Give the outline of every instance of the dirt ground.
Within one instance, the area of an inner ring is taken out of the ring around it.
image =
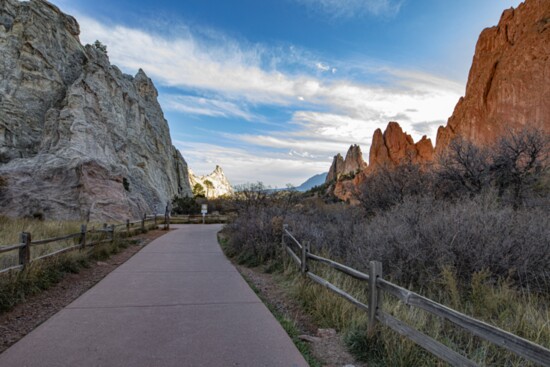
[[[271,274],[266,274],[259,268],[249,268],[239,265],[235,265],[241,273],[259,292],[261,297],[277,311],[289,320],[293,320],[302,334],[300,338],[310,344],[313,355],[326,367],[340,367],[345,366],[366,367],[366,365],[356,360],[347,350],[342,339],[342,336],[332,329],[320,329],[316,327],[311,317],[304,312],[296,301],[290,297],[284,289],[276,282]]]
[[[137,245],[132,245],[106,260],[93,262],[89,268],[82,268],[78,274],[68,274],[56,285],[40,293],[30,297],[24,302],[18,305],[12,310],[0,315],[0,353],[1,353],[74,300],[135,254],[146,244],[166,233],[162,230],[154,230],[132,237],[131,241],[137,241]]]

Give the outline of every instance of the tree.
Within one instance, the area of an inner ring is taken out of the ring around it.
[[[476,146],[471,142],[460,137],[453,140],[446,151],[440,158],[437,172],[439,193],[446,197],[466,195],[472,196],[480,193],[482,190],[490,185],[490,156],[486,149]]]
[[[502,197],[508,194],[514,207],[517,208],[522,205],[529,193],[532,193],[548,172],[548,164],[550,153],[550,136],[542,131],[534,129],[526,129],[516,133],[509,131],[504,137],[500,139],[493,154],[492,161],[491,171],[500,196]]]
[[[187,196],[183,197],[179,197],[175,196],[172,201],[172,214],[182,214],[187,215],[198,214],[200,213],[201,205],[197,203],[195,199]]]
[[[196,197],[205,197],[205,190],[203,186],[199,183],[196,183],[193,187],[192,192],[193,190],[193,195]]]
[[[239,185],[235,187],[236,191],[234,195],[234,200],[235,210],[240,211],[246,212],[252,208],[256,208],[265,207],[268,202],[268,190],[262,182],[255,183],[250,183]]]
[[[210,195],[211,190],[214,190],[214,186],[212,182],[210,180],[206,180],[203,182],[206,187],[206,196],[207,198],[211,196]]]

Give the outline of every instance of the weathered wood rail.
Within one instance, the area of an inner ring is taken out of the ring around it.
[[[382,310],[382,298],[384,294],[389,294],[409,306],[417,308],[447,320],[459,326],[468,332],[541,366],[550,366],[550,350],[544,347],[479,320],[475,319],[383,279],[382,264],[373,260],[369,264],[369,275],[334,261],[311,253],[308,244],[301,244],[289,230],[286,223],[283,227],[282,242],[283,252],[288,254],[300,269],[303,275],[333,292],[368,313],[368,328],[371,333],[377,323],[384,325],[406,337],[437,357],[453,366],[477,366],[477,364],[445,345],[413,328],[402,321]],[[308,260],[312,260],[329,266],[347,275],[359,280],[368,282],[368,305],[364,304],[348,293],[326,280],[311,272],[308,267]],[[300,257],[292,248],[298,249]]]
[[[32,240],[32,234],[27,232],[22,232],[20,236],[20,242],[17,244],[0,247],[0,254],[2,254],[14,251],[18,251],[18,264],[0,269],[0,274],[23,269],[31,263],[75,250],[83,250],[103,243],[114,242],[116,234],[129,236],[133,232],[144,232],[148,227],[156,227],[160,224],[164,224],[165,229],[169,228],[170,220],[169,216],[165,215],[145,215],[140,220],[134,221],[127,220],[125,223],[108,225],[104,224],[102,228],[96,229],[92,227],[90,230],[86,224],[82,224],[80,232],[74,233],[52,238],[36,240]],[[73,240],[73,244],[34,258],[31,257],[31,248],[53,244]]]

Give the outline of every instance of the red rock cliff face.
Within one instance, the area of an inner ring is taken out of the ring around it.
[[[430,139],[425,136],[417,143],[414,142],[411,136],[405,133],[397,122],[390,122],[383,134],[379,128],[375,131],[370,149],[369,164],[372,170],[377,168],[375,167],[393,166],[407,162],[416,163],[424,163],[433,161],[434,149]]]
[[[521,129],[527,126],[550,131],[550,0],[527,0],[516,9],[509,9],[504,12],[498,26],[486,29],[482,32],[478,41],[464,97],[460,99],[446,127],[440,127],[437,136],[437,152],[443,151],[454,137],[461,136],[478,144],[491,144],[507,130]]]

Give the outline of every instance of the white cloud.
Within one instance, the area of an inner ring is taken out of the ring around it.
[[[319,61],[316,65],[317,69],[322,72],[326,72],[331,70],[330,66],[327,65],[320,62]]]
[[[232,185],[236,185],[259,181],[274,187],[284,187],[289,183],[297,186],[313,175],[327,171],[330,161],[317,161],[295,155],[272,153],[254,154],[248,150],[240,148],[230,148],[213,144],[182,141],[173,142],[197,174],[206,174],[211,172],[217,164],[221,166]]]
[[[377,16],[392,16],[398,13],[402,5],[402,1],[392,0],[293,0],[306,6],[311,10],[315,12],[320,12],[326,15],[330,18],[351,18],[371,14]]]
[[[250,113],[235,103],[220,100],[194,96],[184,95],[166,95],[161,97],[161,103],[166,110],[180,112],[197,115],[201,115],[219,117],[235,117],[250,121],[255,119],[254,115]]]

